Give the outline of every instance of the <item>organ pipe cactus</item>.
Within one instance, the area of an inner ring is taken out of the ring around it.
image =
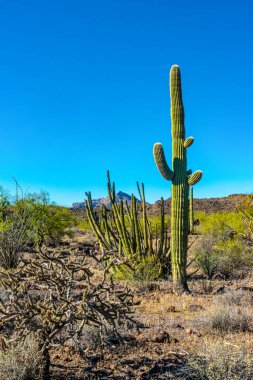
[[[171,170],[166,161],[163,148],[160,143],[156,143],[153,150],[155,161],[159,171],[164,178],[172,182],[172,198],[171,221],[171,241],[172,263],[172,271],[174,287],[176,292],[188,290],[186,272],[189,219],[189,187],[197,183],[202,178],[202,172],[199,170],[193,173],[189,169],[187,172],[187,157],[186,152],[188,147],[192,145],[194,140],[193,137],[185,138],[184,116],[184,111],[182,99],[180,68],[176,65],[172,65],[170,72],[170,93],[171,107],[170,111],[171,115],[172,135],[172,168]]]
[[[134,195],[132,195],[130,203],[116,202],[115,184],[111,182],[109,172],[107,174],[107,185],[109,198],[111,204],[109,209],[103,204],[100,220],[96,217],[92,202],[91,193],[86,193],[87,198],[86,203],[87,216],[91,227],[100,244],[100,249],[117,261],[114,267],[115,273],[125,277],[134,277],[141,268],[149,266],[153,262],[157,270],[154,276],[156,278],[164,276],[170,272],[171,267],[170,262],[170,240],[167,235],[164,210],[164,202],[161,197],[160,217],[159,224],[154,232],[152,228],[151,223],[147,215],[144,185],[136,183],[141,201],[139,206]]]

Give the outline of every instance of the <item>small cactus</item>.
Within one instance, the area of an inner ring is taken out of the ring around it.
[[[202,178],[202,172],[198,170],[192,174],[191,170],[187,170],[187,162],[186,149],[193,144],[193,137],[189,137],[185,140],[184,111],[182,97],[180,68],[176,65],[172,65],[170,72],[170,88],[171,110],[172,138],[172,168],[171,170],[166,161],[163,148],[160,143],[156,143],[153,150],[155,161],[159,171],[164,178],[172,182],[172,199],[171,222],[171,242],[172,264],[172,269],[174,288],[176,292],[188,290],[186,273],[187,255],[189,219],[189,187],[197,183]]]

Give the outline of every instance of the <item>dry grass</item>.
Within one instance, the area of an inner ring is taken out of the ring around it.
[[[244,292],[238,291],[236,292],[230,292],[218,297],[214,303],[212,308],[207,312],[205,316],[205,320],[206,326],[212,329],[217,330],[222,333],[243,331],[247,331],[251,332],[253,327],[253,307],[252,296]]]
[[[215,341],[211,340],[205,340],[203,346],[198,349],[196,355],[190,355],[188,361],[188,371],[190,378],[202,380],[222,380],[226,379],[231,380],[251,380],[253,377],[253,354],[246,352],[238,346],[230,344],[229,342],[218,340]]]
[[[0,351],[0,379],[5,380],[34,380],[37,374],[40,361],[40,357],[37,344],[35,338],[27,338],[24,342],[12,343],[9,348],[4,350]]]

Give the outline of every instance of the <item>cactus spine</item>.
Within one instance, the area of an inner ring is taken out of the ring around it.
[[[172,65],[170,72],[170,89],[172,136],[172,171],[169,167],[166,161],[163,148],[160,143],[155,143],[153,152],[156,164],[162,176],[166,179],[172,181],[172,198],[171,221],[171,241],[172,263],[172,273],[175,292],[180,292],[188,290],[186,272],[189,219],[189,185],[193,185],[201,179],[202,175],[202,171],[197,171],[191,175],[191,170],[187,171],[187,161],[186,150],[194,141],[193,137],[189,137],[185,140],[184,111],[182,97],[180,69],[177,65]]]
[[[194,216],[193,199],[193,188],[194,187],[190,186],[190,190],[189,203],[189,233],[192,234],[194,233]]]

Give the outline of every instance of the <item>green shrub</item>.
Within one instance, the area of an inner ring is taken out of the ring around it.
[[[29,245],[41,245],[45,243],[57,243],[64,235],[73,236],[73,227],[77,225],[77,219],[67,208],[57,206],[49,201],[48,194],[43,192],[39,194],[29,194],[20,199],[15,199],[12,203],[9,195],[8,198],[5,192],[0,190],[0,266],[7,268],[11,268],[16,267],[19,260],[20,253]]]
[[[219,252],[216,248],[215,245],[217,241],[218,240],[211,236],[206,235],[208,236],[204,236],[204,237],[194,250],[194,253],[196,257],[196,264],[198,268],[202,271],[204,275],[206,275],[208,279],[211,279],[215,273],[221,269],[220,262],[221,258]]]
[[[206,214],[205,212],[195,212],[195,218],[200,220],[199,226],[196,226],[196,231],[201,234],[209,234],[215,237],[222,239],[226,239],[228,235],[233,234],[244,231],[244,223],[242,219],[242,215],[237,212],[218,212],[210,214]]]

